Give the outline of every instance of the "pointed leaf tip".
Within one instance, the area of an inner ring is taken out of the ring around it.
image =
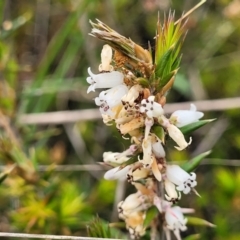
[[[202,153],[199,155],[195,157],[189,161],[182,164],[181,167],[181,169],[182,167],[185,171],[190,172],[197,168],[197,166],[199,166],[202,160],[211,153],[211,150],[208,151],[203,153]]]

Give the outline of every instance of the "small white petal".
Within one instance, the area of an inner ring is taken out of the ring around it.
[[[100,106],[100,110],[102,114],[112,115],[113,114],[112,109],[113,108],[118,105],[121,104],[121,99],[124,94],[128,91],[128,88],[124,85],[118,85],[114,87],[105,91],[103,91],[100,93],[98,98],[95,98],[95,101],[96,105]]]
[[[155,102],[154,101],[155,96],[149,96],[148,99],[144,99],[141,101],[140,112],[145,113],[150,118],[154,117],[158,117],[162,115],[163,115],[164,111],[162,107],[159,103]]]
[[[181,211],[181,208],[177,206],[169,208],[168,208],[165,215],[166,222],[169,229],[174,230],[175,235],[179,237],[180,237],[179,230],[184,231],[188,228],[186,227],[187,219],[184,218],[184,216]]]
[[[87,82],[91,84],[93,87],[89,89],[88,88],[88,92],[93,91],[98,88],[111,88],[121,84],[123,84],[124,75],[121,73],[117,71],[115,71],[104,73],[94,74],[92,73],[90,68],[88,68],[88,72],[90,76],[90,77],[87,78]]]
[[[177,165],[168,165],[166,169],[166,174],[168,179],[176,185],[178,185],[190,178],[190,175],[180,167]]]
[[[104,179],[109,180],[114,180],[119,179],[121,180],[126,179],[128,171],[129,171],[130,167],[129,165],[127,166],[126,167],[121,169],[120,167],[116,167],[112,169],[111,169],[104,174]]]
[[[196,179],[196,174],[194,173],[190,173],[190,174],[185,171],[177,165],[173,165],[169,166],[168,164],[166,171],[167,179],[173,183],[178,187],[175,188],[179,191],[182,191],[184,194],[188,194],[197,184]]]
[[[199,119],[203,117],[205,115],[202,112],[196,111],[196,106],[193,104],[190,105],[190,110],[178,110],[173,113],[170,118],[170,120],[172,119],[174,123],[177,127],[182,127],[189,124],[199,121]]]

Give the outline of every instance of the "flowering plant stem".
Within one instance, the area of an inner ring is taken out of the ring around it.
[[[192,103],[189,110],[177,110],[169,117],[165,116],[164,107],[167,95],[173,84],[181,59],[181,49],[186,31],[184,17],[175,22],[174,13],[169,12],[168,16],[164,15],[163,23],[158,19],[157,27],[155,53],[153,54],[150,45],[148,49],[144,49],[133,41],[121,35],[99,20],[95,23],[90,21],[92,27],[91,35],[108,43],[103,46],[98,74],[93,73],[89,67],[88,72],[90,76],[86,79],[89,84],[88,93],[97,89],[104,89],[94,101],[99,107],[104,123],[108,125],[114,124],[122,136],[131,140],[131,145],[123,152],[104,152],[103,157],[104,163],[112,168],[103,175],[107,180],[125,179],[136,188],[136,192],[128,196],[118,204],[118,210],[119,218],[125,221],[126,226],[132,239],[137,239],[144,235],[151,228],[151,239],[171,239],[172,232],[178,240],[182,239],[179,232],[186,230],[187,218],[184,217],[184,213],[193,213],[193,209],[180,208],[176,204],[183,194],[187,194],[191,192],[198,194],[195,188],[197,184],[195,173],[186,170],[194,170],[204,157],[190,161],[185,170],[180,166],[171,164],[164,150],[170,147],[168,139],[172,139],[175,143],[175,148],[180,151],[184,150],[192,143],[192,137],[186,139],[181,129],[192,125],[199,122],[204,114],[196,109]],[[159,210],[154,214],[148,214],[152,206]]]

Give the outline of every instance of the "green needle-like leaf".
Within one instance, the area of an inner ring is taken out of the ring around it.
[[[208,152],[205,152],[195,157],[189,161],[181,165],[181,169],[182,167],[185,171],[190,172],[197,168],[197,167],[205,157],[211,153],[211,151],[206,151]]]
[[[217,119],[210,119],[206,120],[202,120],[192,123],[180,128],[180,129],[184,135],[185,134],[190,133],[207,124],[208,123],[215,121]]]
[[[188,224],[192,225],[205,226],[211,227],[215,227],[217,226],[203,219],[194,217],[187,217],[188,221]]]
[[[154,206],[152,207],[147,210],[146,217],[143,224],[144,227],[148,227],[154,219],[159,213],[158,209]]]

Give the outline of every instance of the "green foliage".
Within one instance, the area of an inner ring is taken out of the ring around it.
[[[157,217],[159,213],[159,211],[156,207],[152,207],[148,209],[146,215],[144,222],[144,227],[148,227],[153,220],[153,219]]]
[[[208,123],[210,123],[216,120],[217,119],[209,119],[207,120],[200,120],[196,122],[192,123],[180,128],[180,130],[181,130],[183,134],[188,134],[199,128],[200,128]]]
[[[183,42],[182,36],[184,32],[184,25],[183,20],[176,23],[174,21],[174,14],[169,11],[169,16],[164,18],[164,22],[162,24],[159,18],[158,21],[156,39],[155,66],[156,64],[155,71],[155,77],[157,81],[156,91],[159,92],[176,74],[180,63],[181,57],[179,56],[181,47]]]
[[[98,67],[101,44],[91,38],[87,37],[90,27],[87,20],[98,18],[131,39],[130,44],[134,41],[139,42],[143,49],[148,49],[147,40],[152,41],[158,13],[160,7],[136,1],[82,1],[77,4],[73,1],[67,0],[62,1],[52,0],[49,6],[47,1],[0,1],[1,19],[0,48],[0,162],[2,167],[0,175],[0,223],[7,231],[75,235],[86,235],[86,224],[98,212],[102,218],[110,219],[115,193],[116,182],[99,181],[103,173],[93,172],[66,171],[69,164],[95,163],[92,158],[96,161],[101,161],[102,152],[106,149],[121,152],[125,147],[125,142],[119,144],[118,133],[103,127],[100,121],[81,122],[77,124],[73,131],[76,135],[68,134],[64,125],[30,127],[19,123],[19,116],[24,113],[93,108],[91,101],[98,94],[86,96],[84,85],[88,66]],[[151,77],[161,91],[175,75],[181,59],[180,47],[183,54],[181,69],[184,75],[178,73],[173,87],[177,93],[170,96],[172,101],[192,101],[205,98],[225,98],[239,95],[239,46],[238,41],[240,37],[239,24],[239,14],[235,15],[229,7],[234,1],[218,1],[213,3],[207,3],[206,8],[192,15],[185,26],[191,31],[182,46],[184,23],[174,24],[172,13],[159,26],[156,41],[165,45],[158,44],[154,60],[156,76]],[[185,239],[200,239],[199,235],[194,234],[195,230],[201,233],[201,239],[236,240],[240,239],[239,226],[240,173],[237,167],[219,167],[210,165],[198,167],[198,184],[196,188],[202,197],[197,199],[196,211],[201,219],[208,219],[218,227],[216,229],[204,228],[195,224],[189,230],[193,235]],[[221,133],[222,127],[215,131],[222,134],[217,140],[217,144],[211,154],[211,158],[228,158],[217,163],[228,165],[233,158],[237,166],[240,153],[239,126],[239,109],[224,111],[223,117],[229,121],[227,130]],[[185,151],[177,154],[168,148],[171,157],[175,153],[176,158],[183,155],[191,159],[192,152],[200,146],[202,135],[208,135],[209,129],[216,126],[212,123],[202,129],[200,128],[211,120],[201,120],[195,124],[184,127],[180,130],[186,134],[198,129],[195,142]],[[104,234],[111,232],[111,237],[117,236],[109,225],[99,218],[95,223],[97,231]],[[206,157],[203,153],[182,166],[185,170],[192,171]],[[140,59],[132,47],[125,49],[133,61],[131,67]],[[176,9],[176,16],[180,16],[184,6],[178,1],[173,1],[171,8]],[[220,118],[221,112],[205,113],[208,119]],[[151,130],[162,139],[164,134],[163,128]],[[148,85],[143,76],[139,73],[139,83],[144,86]],[[63,172],[56,172],[59,164],[67,166]],[[194,206],[183,196],[184,206]],[[201,79],[203,89],[196,85],[196,79]],[[149,211],[147,218],[149,223],[154,216]],[[70,142],[80,135],[81,142]],[[202,90],[205,96],[196,96]],[[197,220],[189,218],[190,223]],[[44,31],[37,32],[38,27]]]
[[[185,171],[190,172],[194,171],[204,158],[210,154],[211,152],[212,151],[208,151],[204,153],[201,153],[201,154],[197,156],[185,163],[180,166],[185,170]]]
[[[87,224],[87,228],[88,234],[90,237],[107,238],[113,238],[120,239],[120,235],[117,232],[110,228],[109,224],[108,224],[102,220],[98,217],[95,217],[92,221]]]

